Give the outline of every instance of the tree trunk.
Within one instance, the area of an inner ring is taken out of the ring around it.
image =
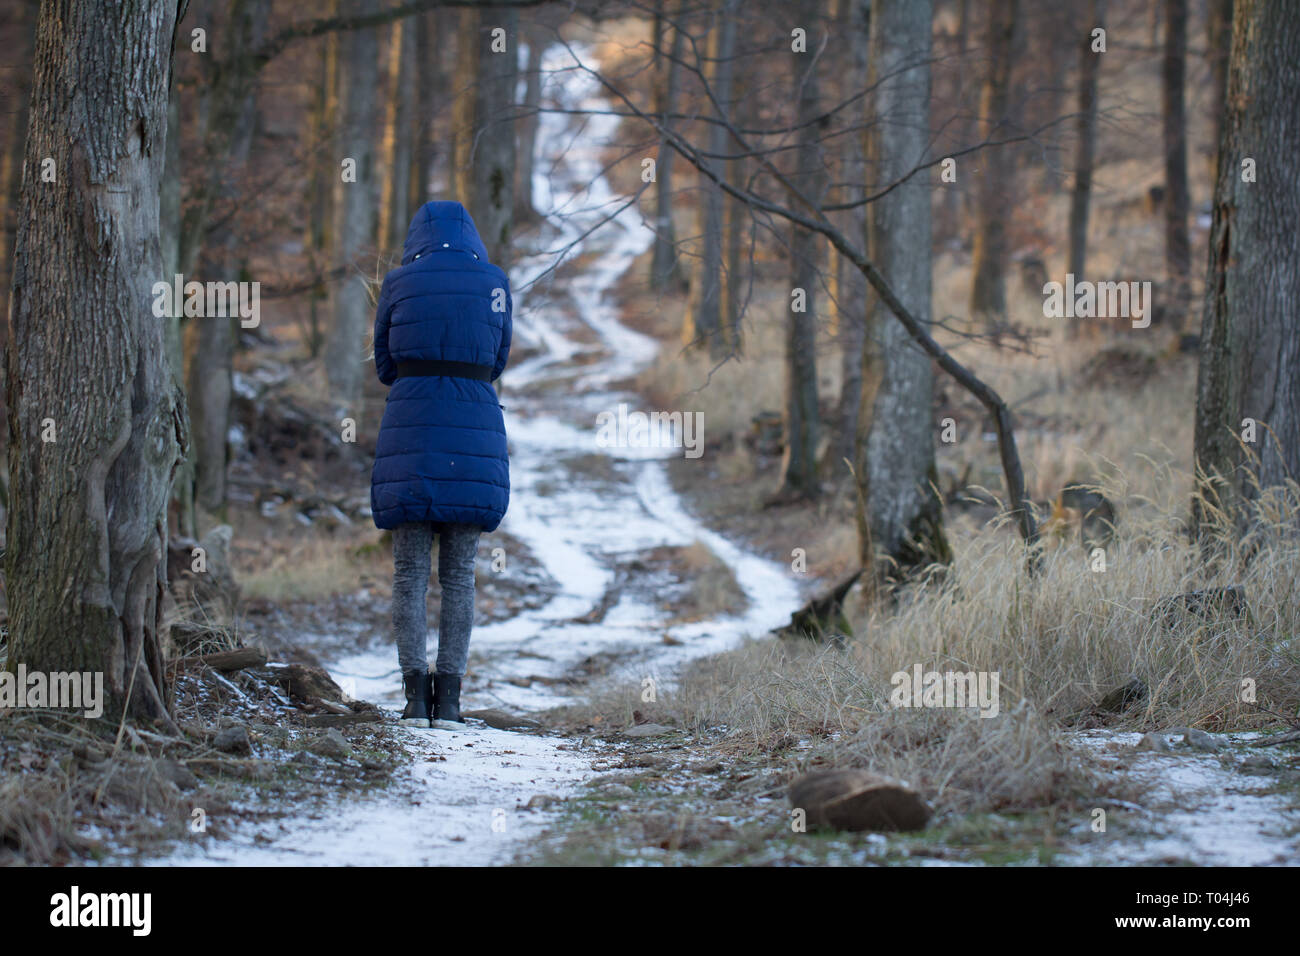
[[[514,206],[516,219],[520,222],[534,221],[540,216],[534,206],[533,183],[537,135],[540,123],[542,59],[549,44],[549,32],[538,24],[526,29],[528,51],[525,65],[523,110],[518,122],[517,165]]]
[[[829,474],[843,474],[847,463],[855,463],[858,422],[861,406],[862,380],[868,299],[866,278],[843,255],[835,253],[836,330],[841,352],[841,387],[835,418],[835,431],[824,470]],[[870,0],[847,0],[842,6],[843,25],[849,48],[849,68],[841,95],[845,96],[868,87]],[[866,136],[865,131],[857,131],[843,138],[843,180],[851,186],[846,196],[854,200],[862,199],[867,187]],[[842,231],[867,243],[867,206],[861,205],[840,214]],[[855,111],[855,115],[865,115],[865,111]]]
[[[1217,176],[1217,164],[1218,146],[1221,140],[1224,114],[1227,72],[1231,45],[1231,29],[1233,13],[1233,0],[1209,0],[1207,23],[1207,54],[1211,75],[1211,115],[1213,119],[1213,136],[1210,154],[1210,172],[1212,182]]]
[[[389,68],[384,137],[384,166],[383,197],[380,207],[380,225],[377,235],[381,249],[400,258],[411,214],[408,204],[412,157],[412,144],[415,89],[415,71],[416,23],[405,19],[398,19],[393,23],[390,38]]]
[[[472,78],[473,84],[462,91],[458,121],[455,168],[456,196],[469,210],[493,262],[507,269],[511,258],[510,241],[512,221],[516,150],[514,127],[517,69],[518,17],[517,9],[490,6],[462,11],[458,81],[463,85]],[[500,36],[493,33],[504,29],[504,49]]]
[[[433,172],[435,149],[433,135],[435,105],[446,100],[445,71],[439,69],[434,50],[434,42],[438,34],[436,14],[426,13],[418,16],[416,27],[416,84],[417,92],[414,121],[414,155],[408,195],[408,208],[412,214],[431,198],[429,185]]]
[[[700,258],[691,286],[690,304],[683,336],[687,346],[706,346],[713,357],[720,357],[728,352],[723,326],[724,194],[716,184],[701,180],[702,199],[700,206]],[[707,72],[709,84],[715,98],[724,111],[729,111],[733,78],[733,58],[738,0],[720,0],[714,11],[708,46],[710,63]],[[727,152],[731,139],[722,124],[710,124],[707,138],[710,153],[715,156]]]
[[[376,207],[373,120],[376,106],[377,84],[378,33],[376,27],[352,31],[344,38],[341,133],[341,151],[335,162],[355,161],[355,182],[340,178],[341,192],[336,229],[339,259],[350,271],[340,284],[334,296],[334,322],[325,350],[327,376],[333,396],[351,411],[360,398],[364,371],[363,359],[365,336],[372,320],[368,282],[374,268],[361,260],[373,241]],[[351,0],[343,5],[346,12],[363,15],[378,10],[377,0]],[[336,165],[336,175],[341,175],[342,167]]]
[[[1300,476],[1300,269],[1295,240],[1295,216],[1300,207],[1300,183],[1291,168],[1300,147],[1300,123],[1279,121],[1279,117],[1293,117],[1300,98],[1300,21],[1284,5],[1263,0],[1236,0],[1223,132],[1214,200],[1201,339],[1195,430],[1196,468],[1226,480],[1222,486],[1201,485],[1203,495],[1219,502],[1240,528],[1248,522],[1247,501],[1266,488]],[[1199,500],[1194,507],[1195,523],[1205,541],[1213,527]],[[1257,421],[1257,444],[1245,447],[1240,441],[1246,417]],[[1243,182],[1242,161],[1254,160],[1259,181]]]
[[[942,505],[934,489],[933,373],[930,359],[914,342],[885,305],[877,300],[868,316],[859,433],[861,440],[855,472],[863,486],[857,499],[868,507],[872,533],[860,536],[860,543],[907,566],[951,559],[942,528]],[[876,121],[870,126],[868,156],[879,183],[893,183],[924,162],[931,139],[929,122],[931,27],[931,0],[875,0],[871,14],[870,83],[874,96]],[[899,298],[920,323],[929,325],[931,290],[931,186],[928,176],[915,176],[870,205],[868,252]],[[861,554],[864,568],[874,568],[871,551]],[[865,516],[858,514],[860,531]]]
[[[979,155],[979,174],[975,235],[972,256],[973,279],[970,310],[973,318],[997,328],[1006,318],[1005,268],[1007,255],[1005,223],[1008,209],[1007,196],[1011,171],[1007,149],[986,147]],[[979,127],[982,141],[995,139],[1007,117],[1012,57],[1020,0],[991,3],[988,13],[987,48],[988,62],[981,90]]]
[[[1165,0],[1166,33],[1162,74],[1163,102],[1163,133],[1165,168],[1165,240],[1168,313],[1175,331],[1181,331],[1188,302],[1188,277],[1190,270],[1190,249],[1187,225],[1189,206],[1186,153],[1186,127],[1184,111],[1184,88],[1186,40],[1187,0]]]
[[[685,279],[678,261],[675,231],[672,214],[673,208],[673,164],[677,152],[667,145],[667,140],[664,136],[660,141],[656,160],[655,213],[655,237],[652,255],[651,274],[652,287],[658,290],[684,287]],[[672,38],[669,56],[661,61],[660,65],[663,76],[656,88],[662,92],[656,111],[661,118],[661,125],[670,130],[674,125],[671,115],[678,107],[681,82],[681,70],[680,63],[683,51],[683,34],[679,28],[683,2],[679,1],[673,5],[673,22],[664,25],[664,29],[671,30]]]
[[[307,179],[308,230],[306,244],[312,270],[320,276],[332,266],[334,203],[334,184],[339,176],[337,143],[338,139],[334,121],[338,114],[338,69],[340,36],[330,32],[321,43],[318,84],[314,91],[308,131],[312,159]],[[330,295],[328,282],[321,280],[309,294],[309,327],[306,345],[309,356],[313,359],[319,357],[325,338],[323,313],[328,310]],[[322,15],[337,14],[337,0],[326,0]]]
[[[113,5],[47,0],[40,17],[10,311],[7,380],[11,496],[4,563],[10,619],[9,669],[21,664],[34,671],[100,672],[104,675],[106,720],[124,714],[172,723],[162,648],[169,488],[185,442],[184,416],[171,380],[163,324],[151,313],[152,289],[162,272],[159,244],[159,189],[165,157],[169,77],[176,4],[167,0],[134,0]],[[41,162],[52,158],[58,185],[41,181]]]
[[[785,442],[782,483],[777,499],[812,498],[819,494],[817,455],[821,433],[816,362],[817,298],[823,245],[818,234],[798,224],[791,226],[790,243],[792,293],[785,348]],[[792,74],[797,105],[796,119],[801,121],[797,134],[796,169],[792,182],[810,202],[819,205],[826,185],[819,124],[808,122],[819,110],[818,65],[812,39],[815,7],[807,0],[801,5],[802,21],[810,33],[809,52],[793,54]]]
[[[1075,172],[1069,219],[1069,271],[1079,280],[1084,279],[1087,251],[1088,229],[1098,110],[1097,105],[1098,78],[1102,54],[1093,50],[1092,30],[1104,26],[1105,0],[1092,0],[1092,16],[1084,25],[1079,50],[1079,86]],[[1078,319],[1070,321],[1069,330],[1071,335],[1078,335],[1083,323]]]

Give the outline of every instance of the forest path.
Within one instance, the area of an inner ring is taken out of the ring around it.
[[[607,182],[600,148],[614,136],[618,117],[542,113],[538,142],[536,202],[547,214],[548,252],[521,261],[513,270],[516,348],[527,357],[511,366],[503,380],[513,485],[510,508],[501,530],[526,546],[555,585],[544,604],[475,628],[463,709],[498,707],[519,715],[563,704],[574,687],[564,680],[594,656],[614,679],[665,681],[678,663],[726,648],[785,622],[801,599],[786,569],[744,550],[696,521],[671,487],[664,458],[683,454],[680,448],[599,448],[596,443],[596,415],[639,400],[613,386],[646,366],[657,355],[658,342],[622,325],[609,298],[616,283],[654,238],[637,208]],[[239,829],[235,836],[176,862],[248,865],[484,865],[508,862],[553,813],[524,809],[532,796],[569,794],[591,775],[595,758],[609,753],[562,737],[495,729],[474,721],[462,732],[398,729],[416,756],[383,792]],[[663,578],[634,556],[663,546],[687,546],[699,540],[730,568],[748,603],[741,614],[677,625],[653,597]],[[357,654],[323,662],[348,692],[396,712],[403,704],[392,642],[381,639]],[[560,109],[608,106],[595,81],[574,65],[566,49],[551,48],[544,75],[563,79],[543,93]],[[565,259],[583,258],[554,279],[555,251],[571,245]],[[560,295],[550,302],[542,293],[547,286]]]

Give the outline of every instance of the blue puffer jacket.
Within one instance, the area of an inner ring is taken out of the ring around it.
[[[398,376],[397,363],[413,361],[448,361],[489,367],[494,382],[506,366],[512,335],[512,306],[506,274],[490,262],[470,215],[459,202],[428,202],[415,215],[406,238],[402,265],[385,276],[378,303],[374,339],[376,371],[381,382],[391,386],[380,430],[372,474],[371,499],[374,522],[381,529],[391,529],[403,523],[423,521],[477,524],[489,532],[497,528],[507,509],[509,494],[507,446],[503,417],[494,388],[488,381],[443,375]]]

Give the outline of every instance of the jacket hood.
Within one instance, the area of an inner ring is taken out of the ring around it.
[[[469,213],[461,203],[454,201],[435,201],[424,204],[416,213],[410,225],[404,245],[402,263],[406,265],[418,258],[444,248],[454,249],[472,254],[481,260],[488,261],[488,254]]]

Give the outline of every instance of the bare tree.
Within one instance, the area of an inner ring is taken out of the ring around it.
[[[685,280],[678,259],[676,237],[672,214],[673,196],[673,162],[676,152],[661,140],[656,159],[655,218],[655,235],[651,267],[651,281],[654,288],[663,289],[673,286],[683,287]],[[673,125],[672,114],[676,110],[681,90],[683,35],[681,23],[683,0],[674,0],[671,19],[666,18],[657,7],[655,22],[658,35],[654,52],[658,62],[656,90],[659,96],[655,111],[664,126],[671,129]],[[661,54],[662,35],[670,31],[672,39],[667,57]]]
[[[518,10],[504,6],[488,6],[462,11],[458,44],[458,81],[462,86],[458,103],[455,164],[455,194],[469,208],[492,261],[504,267],[509,265],[516,153],[514,122],[518,48]]]
[[[338,259],[354,268],[341,284],[334,295],[334,321],[325,349],[325,365],[332,394],[346,406],[351,407],[360,397],[363,378],[363,345],[371,320],[369,286],[374,266],[363,266],[363,255],[372,245],[376,210],[375,155],[373,127],[377,95],[378,32],[373,27],[354,31],[346,35],[341,77],[342,100],[339,166],[336,233]],[[346,0],[350,13],[361,14],[377,10],[377,0]]]
[[[1243,503],[1264,488],[1300,478],[1300,267],[1296,253],[1294,216],[1300,205],[1300,184],[1291,168],[1300,146],[1300,123],[1278,123],[1278,117],[1293,117],[1300,98],[1300,21],[1282,5],[1263,0],[1235,0],[1226,102],[1210,235],[1197,392],[1195,447],[1196,468],[1207,476],[1200,490],[1244,525],[1247,515]],[[1204,536],[1212,527],[1199,499],[1194,507],[1196,524]],[[1258,423],[1253,447],[1247,419]]]
[[[837,340],[841,349],[841,387],[835,415],[835,426],[825,470],[833,474],[855,460],[858,424],[862,401],[863,368],[868,290],[865,278],[844,256],[836,253],[834,279]],[[870,0],[845,0],[840,6],[840,29],[847,38],[848,67],[844,74],[844,95],[866,89],[868,84]],[[855,201],[864,198],[867,189],[866,139],[864,131],[858,130],[843,137],[841,158],[842,178],[849,188],[849,194]],[[867,241],[867,205],[859,203],[837,215],[841,228],[849,235]]]
[[[416,24],[408,20],[396,20],[391,27],[383,150],[384,162],[383,198],[379,210],[378,238],[381,248],[391,252],[402,248],[411,214],[409,196],[413,146],[415,99]]]
[[[862,566],[871,569],[874,552],[908,566],[952,557],[942,530],[942,505],[935,490],[933,379],[930,357],[913,341],[878,299],[868,314],[856,474],[859,485],[859,522]],[[900,185],[869,206],[868,253],[900,300],[923,327],[929,325],[931,289],[931,188],[926,175],[906,176],[924,163],[931,139],[929,118],[932,11],[930,0],[875,0],[871,13],[870,87],[874,92],[874,121],[868,135],[868,159],[878,181]],[[866,535],[861,527],[870,518],[871,534]]]
[[[816,358],[818,288],[824,247],[819,234],[800,223],[790,224],[791,293],[785,347],[785,435],[781,486],[776,496],[778,500],[816,497],[820,490],[817,456],[821,435]],[[818,62],[825,47],[813,47],[813,28],[817,13],[813,0],[804,0],[798,6],[798,23],[809,31],[809,50],[794,54],[792,99],[797,103],[797,125],[796,170],[791,182],[813,204],[820,205],[826,184],[819,125],[812,121],[819,109]]]
[[[1189,206],[1186,152],[1186,128],[1184,104],[1187,0],[1165,0],[1165,40],[1162,72],[1165,191],[1164,197],[1166,274],[1170,307],[1167,312],[1172,318],[1175,330],[1181,330],[1188,301],[1187,281],[1190,271],[1190,249],[1187,223]]]
[[[1102,54],[1094,49],[1093,29],[1104,28],[1106,0],[1091,0],[1091,14],[1079,39],[1079,81],[1074,184],[1072,189],[1068,231],[1069,239],[1069,272],[1082,280],[1086,265],[1089,218],[1098,111],[1098,79]],[[1082,326],[1077,319],[1069,325],[1070,335],[1077,335]]]
[[[41,7],[10,311],[6,386],[10,448],[10,498],[4,566],[10,625],[9,667],[22,663],[32,670],[104,673],[107,717],[128,714],[170,724],[170,700],[162,653],[168,494],[185,442],[184,414],[173,386],[161,323],[151,314],[152,287],[161,277],[158,194],[165,156],[169,71],[176,13],[174,0],[144,0],[119,6],[52,0]]]
[[[975,236],[972,257],[973,280],[970,307],[972,316],[996,327],[1006,316],[1005,278],[1007,246],[1005,225],[1010,165],[1003,149],[985,152],[982,157],[977,190]],[[980,98],[980,135],[987,142],[1006,120],[1010,101],[1010,80],[1012,71],[1014,42],[1020,10],[1020,0],[999,0],[988,5],[987,44],[987,63]]]
[[[724,194],[715,183],[702,179],[699,221],[700,253],[691,281],[690,299],[683,335],[686,344],[706,346],[712,356],[720,356],[728,352],[723,320],[724,212]],[[738,6],[737,0],[713,0],[708,46],[707,82],[717,103],[725,112],[730,110],[732,97],[735,37]],[[712,123],[708,128],[709,152],[715,157],[725,154],[729,146],[726,127]]]

